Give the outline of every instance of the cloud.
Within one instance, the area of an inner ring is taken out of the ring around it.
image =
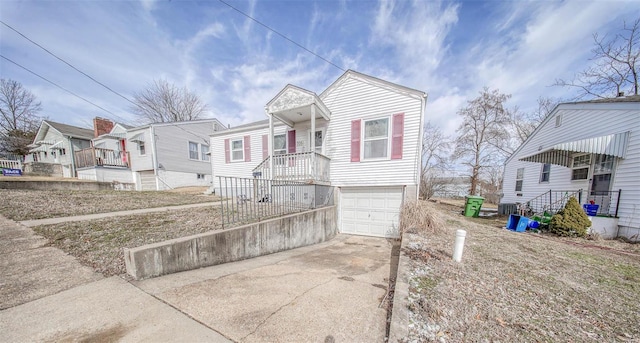
[[[380,1],[371,36],[370,43],[373,47],[384,46],[391,47],[397,61],[396,68],[405,79],[409,79],[416,84],[421,78],[423,84],[425,80],[432,79],[436,70],[441,64],[449,46],[446,39],[450,29],[458,22],[458,15],[459,5],[440,1],[420,1],[404,2]],[[391,64],[394,60],[386,60],[387,65]]]

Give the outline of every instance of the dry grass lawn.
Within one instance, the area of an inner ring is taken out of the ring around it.
[[[485,342],[640,342],[640,245],[614,241],[590,241],[583,239],[567,239],[532,233],[517,233],[502,229],[505,219],[468,219],[460,215],[460,207],[443,204],[430,204],[434,213],[438,213],[446,224],[444,229],[418,235],[405,251],[412,259],[410,286],[411,334],[405,341]],[[466,229],[467,235],[462,263],[455,263],[451,259],[456,229]]]
[[[106,276],[122,274],[126,272],[123,257],[123,248],[131,248],[213,230],[221,229],[220,211],[218,206],[157,212],[153,213],[109,218],[87,221],[65,223],[34,227],[35,232],[49,239],[51,245],[58,248],[75,257],[83,264],[91,267]]]
[[[10,219],[18,221],[70,216],[146,208],[199,203],[217,201],[218,197],[199,194],[175,192],[99,191],[63,191],[53,190],[49,191],[33,190],[10,190],[0,189],[0,214]]]

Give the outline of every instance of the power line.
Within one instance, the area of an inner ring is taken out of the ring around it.
[[[310,53],[320,59],[342,71],[345,72],[346,70],[329,60],[323,57],[311,50],[289,38],[283,34],[270,27],[247,14],[235,7],[231,5],[223,0],[217,0],[220,2],[241,14],[274,33],[297,46],[302,49]]]
[[[122,120],[119,116],[108,110],[100,106],[69,90],[59,85],[54,82],[49,80],[42,76],[10,59],[0,54],[0,57],[32,74],[40,78],[45,81],[50,83],[55,86],[76,97],[81,99],[86,102],[112,115],[116,118],[120,118]]]
[[[32,40],[25,35],[20,32],[16,29],[4,22],[4,21],[0,20],[0,24],[1,23],[21,36],[33,44],[37,46],[59,60],[78,72],[100,85],[108,90],[113,93],[127,101],[135,106],[140,106],[123,95],[117,92],[103,83],[97,80],[91,76],[84,72],[80,70],[68,62],[53,53],[41,45]]]

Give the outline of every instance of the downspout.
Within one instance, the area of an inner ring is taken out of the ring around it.
[[[77,177],[76,173],[75,160],[75,153],[73,145],[71,141],[71,136],[67,136],[67,140],[69,145],[70,150],[71,162],[71,177]]]
[[[426,113],[426,105],[428,97],[428,93],[424,93],[421,99],[422,104],[421,107],[420,130],[418,145],[418,160],[417,177],[417,182],[416,199],[419,199],[420,190],[422,183],[421,177],[422,173],[422,157],[423,159],[422,145],[424,133],[424,117]]]
[[[156,185],[156,190],[159,190],[158,169],[158,165],[156,153],[155,134],[154,126],[150,124],[151,138],[151,143],[152,161],[153,169]]]

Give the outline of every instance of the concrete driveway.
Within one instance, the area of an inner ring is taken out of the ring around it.
[[[386,239],[356,236],[339,235],[329,242],[242,261],[140,281],[131,283],[233,341],[250,342],[384,342],[386,323],[386,308],[380,305],[387,292],[392,242]]]

